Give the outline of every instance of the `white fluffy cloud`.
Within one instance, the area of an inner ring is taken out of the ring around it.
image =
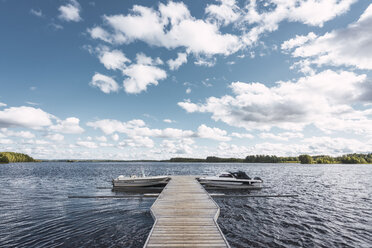
[[[108,69],[116,70],[117,69],[122,69],[125,67],[125,63],[127,63],[131,61],[119,50],[113,50],[111,51],[107,50],[103,50],[105,51],[101,51],[99,57],[101,63]]]
[[[0,102],[0,107],[4,107],[8,105],[7,104]]]
[[[185,130],[173,128],[157,129],[152,129],[147,126],[142,120],[132,120],[127,122],[123,122],[116,120],[105,119],[92,122],[88,122],[87,125],[95,129],[99,129],[107,135],[111,135],[115,133],[123,133],[132,139],[135,137],[150,137],[168,139],[179,139],[196,138],[196,137],[209,139],[223,141],[229,141],[231,138],[228,136],[226,131],[218,128],[213,127],[209,127],[203,124],[199,126],[196,132],[189,130]]]
[[[98,147],[98,146],[95,142],[89,141],[78,141],[75,143],[79,146],[87,148],[94,149]]]
[[[164,129],[159,131],[155,129],[154,131],[155,133],[154,137],[155,136],[163,138],[177,138],[192,137],[194,134],[195,133],[189,130],[184,130],[172,128],[166,128]]]
[[[152,129],[146,126],[145,121],[136,119],[127,122],[123,122],[116,120],[105,119],[93,122],[88,122],[87,125],[96,129],[100,129],[102,131],[107,135],[110,135],[116,132],[119,133],[123,133],[130,137],[140,137],[138,136],[147,137],[172,138],[177,138],[190,137],[194,135],[194,131],[177,129],[172,128],[158,129]]]
[[[161,144],[160,143],[161,150],[158,152],[161,154],[192,154],[194,150],[193,151],[194,146],[193,144],[195,143],[193,139],[187,138],[182,138],[184,139],[174,140],[163,140]]]
[[[101,136],[94,138],[98,141],[103,142],[107,142],[107,138],[104,136]]]
[[[119,136],[119,135],[115,133],[115,135],[114,133],[111,137],[113,141],[118,141],[120,137]]]
[[[79,3],[75,0],[71,0],[65,5],[63,5],[59,7],[60,14],[59,17],[62,20],[70,22],[71,21],[78,22],[82,20],[82,19],[80,16],[80,12],[81,8]]]
[[[301,35],[296,35],[296,37],[286,41],[282,43],[281,48],[281,49],[285,50],[289,50],[302,45],[309,41],[313,40],[318,37],[312,32],[309,33],[309,34],[305,36]]]
[[[192,53],[197,56],[202,55],[212,56],[217,54],[230,55],[245,47],[255,44],[264,33],[277,30],[281,22],[285,21],[302,23],[313,26],[321,26],[328,21],[347,12],[352,4],[358,0],[286,0],[249,1],[245,3],[238,3],[234,0],[219,0],[217,4],[210,4],[205,7],[206,19],[198,19],[192,16],[185,3],[171,1],[165,4],[160,3],[156,9],[138,5],[134,5],[130,14],[124,15],[112,15],[104,16],[104,24],[87,30],[93,39],[100,39],[106,42],[120,44],[127,44],[139,40],[145,42],[151,46],[160,46],[168,49],[185,48],[188,53]],[[240,34],[223,33],[221,27],[233,23]],[[213,65],[212,60],[199,59],[196,64],[205,65]],[[176,69],[180,61],[171,60],[170,67]]]
[[[101,120],[93,122],[88,122],[87,125],[96,129],[99,129],[107,135],[114,134],[112,133],[119,132],[124,133],[126,130],[132,127],[136,127],[138,126],[140,127],[145,125],[145,123],[141,120],[134,120],[127,122],[120,122],[122,121],[107,119],[103,119],[105,120]]]
[[[21,131],[17,132],[10,130],[6,128],[2,128],[0,131],[1,131],[0,135],[2,134],[5,136],[3,137],[8,136],[20,137],[23,138],[30,139],[35,137],[35,134],[34,134],[29,131]]]
[[[278,12],[283,11],[287,11],[288,19],[291,21],[297,21],[302,22],[309,25],[318,26],[322,27],[324,23],[332,19],[337,16],[349,11],[350,5],[356,2],[356,0],[315,0],[299,1],[295,0],[285,1],[276,0],[271,2],[276,4],[280,3],[283,9],[279,9]],[[283,8],[287,8],[286,10]]]
[[[10,139],[4,139],[0,138],[0,144],[2,144],[6,145],[13,144],[13,141]]]
[[[307,36],[297,37],[283,43],[282,48],[289,50],[292,49],[292,57],[307,58],[311,63],[319,65],[350,66],[358,68],[372,70],[372,33],[371,29],[372,23],[372,3],[363,13],[357,22],[351,24],[347,27],[343,29],[335,30],[318,37],[316,37],[311,33]]]
[[[213,97],[208,98],[204,104],[198,104],[192,103],[188,100],[177,103],[188,112],[201,112],[212,113],[212,118],[217,121],[222,121],[232,126],[242,127],[248,130],[257,129],[264,130],[268,130],[273,127],[277,127],[288,130],[301,130],[305,125],[313,124],[324,131],[339,130],[339,131],[346,130],[362,133],[371,133],[371,129],[366,127],[368,124],[372,126],[372,122],[368,117],[370,111],[361,111],[353,109],[352,105],[358,103],[368,100],[366,93],[371,94],[371,85],[366,79],[366,75],[358,75],[352,72],[343,71],[337,72],[327,70],[311,76],[303,77],[294,82],[278,82],[276,86],[268,87],[260,83],[248,83],[236,82],[231,84],[231,88],[235,96],[226,95],[219,98]]]
[[[294,143],[283,143],[279,142],[275,143],[268,142],[258,143],[251,146],[240,146],[223,142],[221,142],[215,151],[210,153],[210,155],[225,157],[239,157],[243,158],[248,155],[260,154],[264,154],[282,156],[297,156],[301,154],[320,155],[328,154],[326,155],[337,156],[356,152],[367,153],[372,149],[372,142],[367,143],[353,138],[334,138],[322,136],[318,137],[305,138],[298,142]]]
[[[215,57],[207,56],[198,56],[200,55],[196,56],[196,61],[194,61],[195,66],[196,65],[208,67],[212,67],[215,66],[215,65],[217,61]]]
[[[259,134],[259,137],[263,139],[277,140],[282,141],[288,141],[289,139],[296,138],[303,138],[304,136],[303,134],[298,132],[294,133],[290,132],[286,132],[277,134],[264,132]]]
[[[42,11],[39,9],[40,10],[30,9],[30,14],[31,14],[38,17],[43,17]]]
[[[39,108],[35,108],[31,107],[22,106],[20,107],[13,107],[7,108],[0,112],[0,127],[22,127],[35,129],[39,129],[46,126],[50,126],[52,123],[51,118],[53,117],[50,113],[45,112]]]
[[[102,28],[98,26],[87,30],[93,39],[99,39],[109,43],[110,43],[114,42],[112,40],[111,34],[107,32],[107,31]]]
[[[206,7],[205,12],[211,17],[221,22],[222,22],[223,25],[227,25],[236,21],[241,17],[241,12],[240,8],[236,5],[236,1],[234,0],[219,0],[217,1],[221,3],[219,5],[215,4],[211,4]]]
[[[128,77],[123,82],[124,88],[127,93],[133,93],[131,94],[139,93],[146,90],[148,85],[158,85],[158,81],[164,79],[168,76],[165,71],[155,66],[157,64],[162,63],[158,60],[155,60],[142,54],[137,54],[137,64],[132,64],[124,69],[123,69],[122,73]]]
[[[209,155],[210,156],[228,157],[243,158],[250,154],[252,154],[252,147],[243,146],[239,146],[234,144],[230,144],[225,142],[220,142],[218,145],[216,150],[212,151]]]
[[[195,104],[190,101],[190,99],[185,99],[184,102],[178,102],[178,105],[187,111],[188,113],[199,112],[199,110],[202,110],[199,107],[200,105]]]
[[[184,47],[189,51],[196,54],[202,53],[207,54],[223,54],[227,55],[236,52],[240,47],[240,41],[237,36],[230,34],[221,34],[219,28],[216,24],[192,17],[186,5],[181,2],[177,3],[171,1],[166,4],[160,3],[157,10],[135,4],[130,15],[120,15],[104,16],[105,25],[113,31],[109,32],[100,27],[96,27],[87,31],[91,32],[91,37],[101,39],[107,42],[122,43],[129,43],[137,40],[141,40],[151,45],[165,47],[169,49],[173,49],[179,47]]]
[[[162,65],[163,63],[163,61],[158,57],[155,59],[152,58],[147,56],[143,53],[137,53],[136,55],[136,59],[138,64],[149,65]]]
[[[168,123],[173,123],[174,121],[170,119],[164,119],[163,122]]]
[[[99,146],[104,147],[114,147],[114,145],[109,143],[103,142],[99,143]]]
[[[18,132],[11,132],[7,134],[10,136],[14,136],[24,138],[31,139],[29,138],[34,138],[35,136],[34,134],[28,131],[22,131]]]
[[[187,63],[187,54],[185,53],[178,53],[177,56],[177,58],[173,60],[173,59],[168,60],[167,62],[169,66],[170,69],[173,70],[177,70],[182,64]]]
[[[91,86],[97,87],[103,92],[107,94],[111,93],[112,92],[116,92],[118,91],[120,87],[119,86],[114,79],[110,77],[99,73],[94,73],[96,74],[92,77],[92,81],[90,83]]]
[[[357,152],[362,153],[369,153],[372,148],[372,143],[361,142],[360,140],[349,138],[337,138],[327,137],[323,137],[313,137],[304,139],[304,143],[307,150],[306,153],[317,155],[322,154],[341,155],[353,153]]]
[[[34,141],[29,139],[35,138],[37,136],[35,134],[29,131],[14,131],[9,128],[28,128],[38,130],[58,132],[54,134],[49,133],[45,137],[51,140],[57,141],[61,141],[65,138],[60,133],[75,134],[79,134],[85,131],[79,125],[79,119],[74,117],[70,117],[62,120],[38,108],[22,106],[20,107],[14,107],[8,108],[3,111],[0,111],[0,127],[2,127],[0,130],[3,136],[10,137],[18,137],[28,139],[27,144],[33,144],[42,145],[41,141],[39,140]]]
[[[125,140],[119,143],[119,146],[123,147],[127,146],[132,147],[138,147],[153,148],[154,146],[154,141],[148,137],[138,136],[133,136],[133,137],[129,139],[125,139]]]
[[[60,134],[56,133],[57,134],[50,134],[45,137],[53,141],[62,141],[64,140],[64,136]]]
[[[134,94],[146,91],[149,84],[157,85],[159,80],[164,80],[167,76],[166,71],[158,67],[158,65],[162,65],[163,61],[159,57],[154,59],[142,53],[137,53],[136,58],[136,63],[129,64],[131,61],[119,50],[111,50],[105,46],[101,46],[96,48],[100,62],[108,69],[115,70],[121,70],[122,74],[126,77],[123,82],[124,89],[127,93]],[[107,94],[113,92],[117,92],[120,88],[120,87],[113,78],[96,72],[90,83],[91,86],[98,87],[103,92]],[[93,49],[90,48],[92,53]]]
[[[203,124],[198,127],[198,134],[197,132],[198,137],[222,141],[229,141],[231,138],[227,136],[227,132],[224,130],[217,128],[214,127],[214,128],[209,127]]]
[[[124,88],[127,93],[139,93],[146,90],[148,85],[152,84],[157,86],[159,80],[166,79],[166,72],[159,68],[153,66],[138,64],[134,64],[122,71],[128,78],[123,81]]]
[[[233,137],[240,138],[245,138],[252,139],[255,137],[251,134],[247,133],[238,133],[234,132],[230,135]]]
[[[285,0],[287,1],[279,0],[269,0],[264,2],[260,1],[250,1],[245,7],[243,20],[242,22],[253,26],[250,30],[243,35],[243,40],[248,46],[258,41],[261,35],[266,32],[272,32],[278,29],[279,23],[286,20],[292,22],[299,22],[313,26],[323,26],[324,23],[348,11],[351,5],[357,1],[355,0]]]
[[[78,118],[74,117],[70,117],[63,120],[57,120],[57,124],[50,127],[51,130],[57,132],[69,134],[79,134],[85,131],[84,130],[84,129],[79,126],[79,124],[80,120]]]

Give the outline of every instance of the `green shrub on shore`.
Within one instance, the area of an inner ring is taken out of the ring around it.
[[[9,163],[9,162],[8,158],[0,153],[0,163]]]
[[[6,163],[23,162],[37,162],[33,158],[28,155],[20,153],[10,152],[0,152],[0,163]]]
[[[359,154],[350,154],[352,155],[345,156],[345,155],[339,158],[340,162],[344,164],[359,164],[372,163],[372,157],[370,153],[369,155],[371,156],[362,156]]]
[[[313,162],[313,158],[311,156],[307,155],[300,155],[299,158],[301,164],[312,164]]]

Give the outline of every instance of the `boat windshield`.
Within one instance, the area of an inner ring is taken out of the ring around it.
[[[224,173],[218,176],[221,178],[233,178],[233,176],[229,173]]]
[[[240,179],[251,179],[246,173],[242,171],[237,171],[239,172],[235,172],[231,173],[235,178]]]

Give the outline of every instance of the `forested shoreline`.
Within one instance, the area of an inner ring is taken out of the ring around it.
[[[166,160],[115,160],[91,159],[87,160],[79,159],[43,160],[37,160],[28,155],[20,153],[10,152],[0,152],[0,163],[32,162],[108,162],[171,162],[194,163],[266,163],[290,163],[313,164],[372,164],[372,153],[364,154],[356,153],[333,157],[326,155],[320,155],[312,156],[304,154],[303,155],[288,157],[284,157],[272,155],[249,155],[244,158],[224,158],[213,156],[209,156],[206,158],[193,158],[177,157]]]
[[[364,154],[359,154],[355,153],[353,154],[348,154],[340,156],[334,157],[326,155],[322,155],[312,156],[304,154],[304,155],[289,157],[283,157],[272,155],[249,155],[244,158],[223,158],[212,156],[205,158],[207,159],[197,158],[184,158],[180,157],[176,158],[171,158],[168,162],[188,162],[223,163],[290,163],[313,164],[363,164],[372,163],[372,153]]]
[[[0,163],[7,163],[24,162],[37,162],[40,160],[36,160],[34,159],[30,156],[26,154],[11,152],[0,152]]]

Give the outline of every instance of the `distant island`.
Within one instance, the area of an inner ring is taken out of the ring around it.
[[[7,163],[24,162],[40,162],[40,160],[36,160],[31,157],[28,155],[20,153],[10,152],[0,152],[0,163]]]
[[[197,163],[195,162],[204,163],[290,163],[313,164],[368,164],[372,163],[372,153],[364,154],[359,154],[357,153],[344,155],[335,157],[324,155],[311,156],[306,154],[292,157],[283,157],[272,155],[249,155],[244,158],[222,158],[214,156],[209,156],[206,158],[193,158],[177,157],[166,160],[115,160],[93,159],[69,159],[47,160],[37,160],[28,155],[20,153],[10,152],[0,152],[0,163],[30,162],[106,162],[166,162]]]

